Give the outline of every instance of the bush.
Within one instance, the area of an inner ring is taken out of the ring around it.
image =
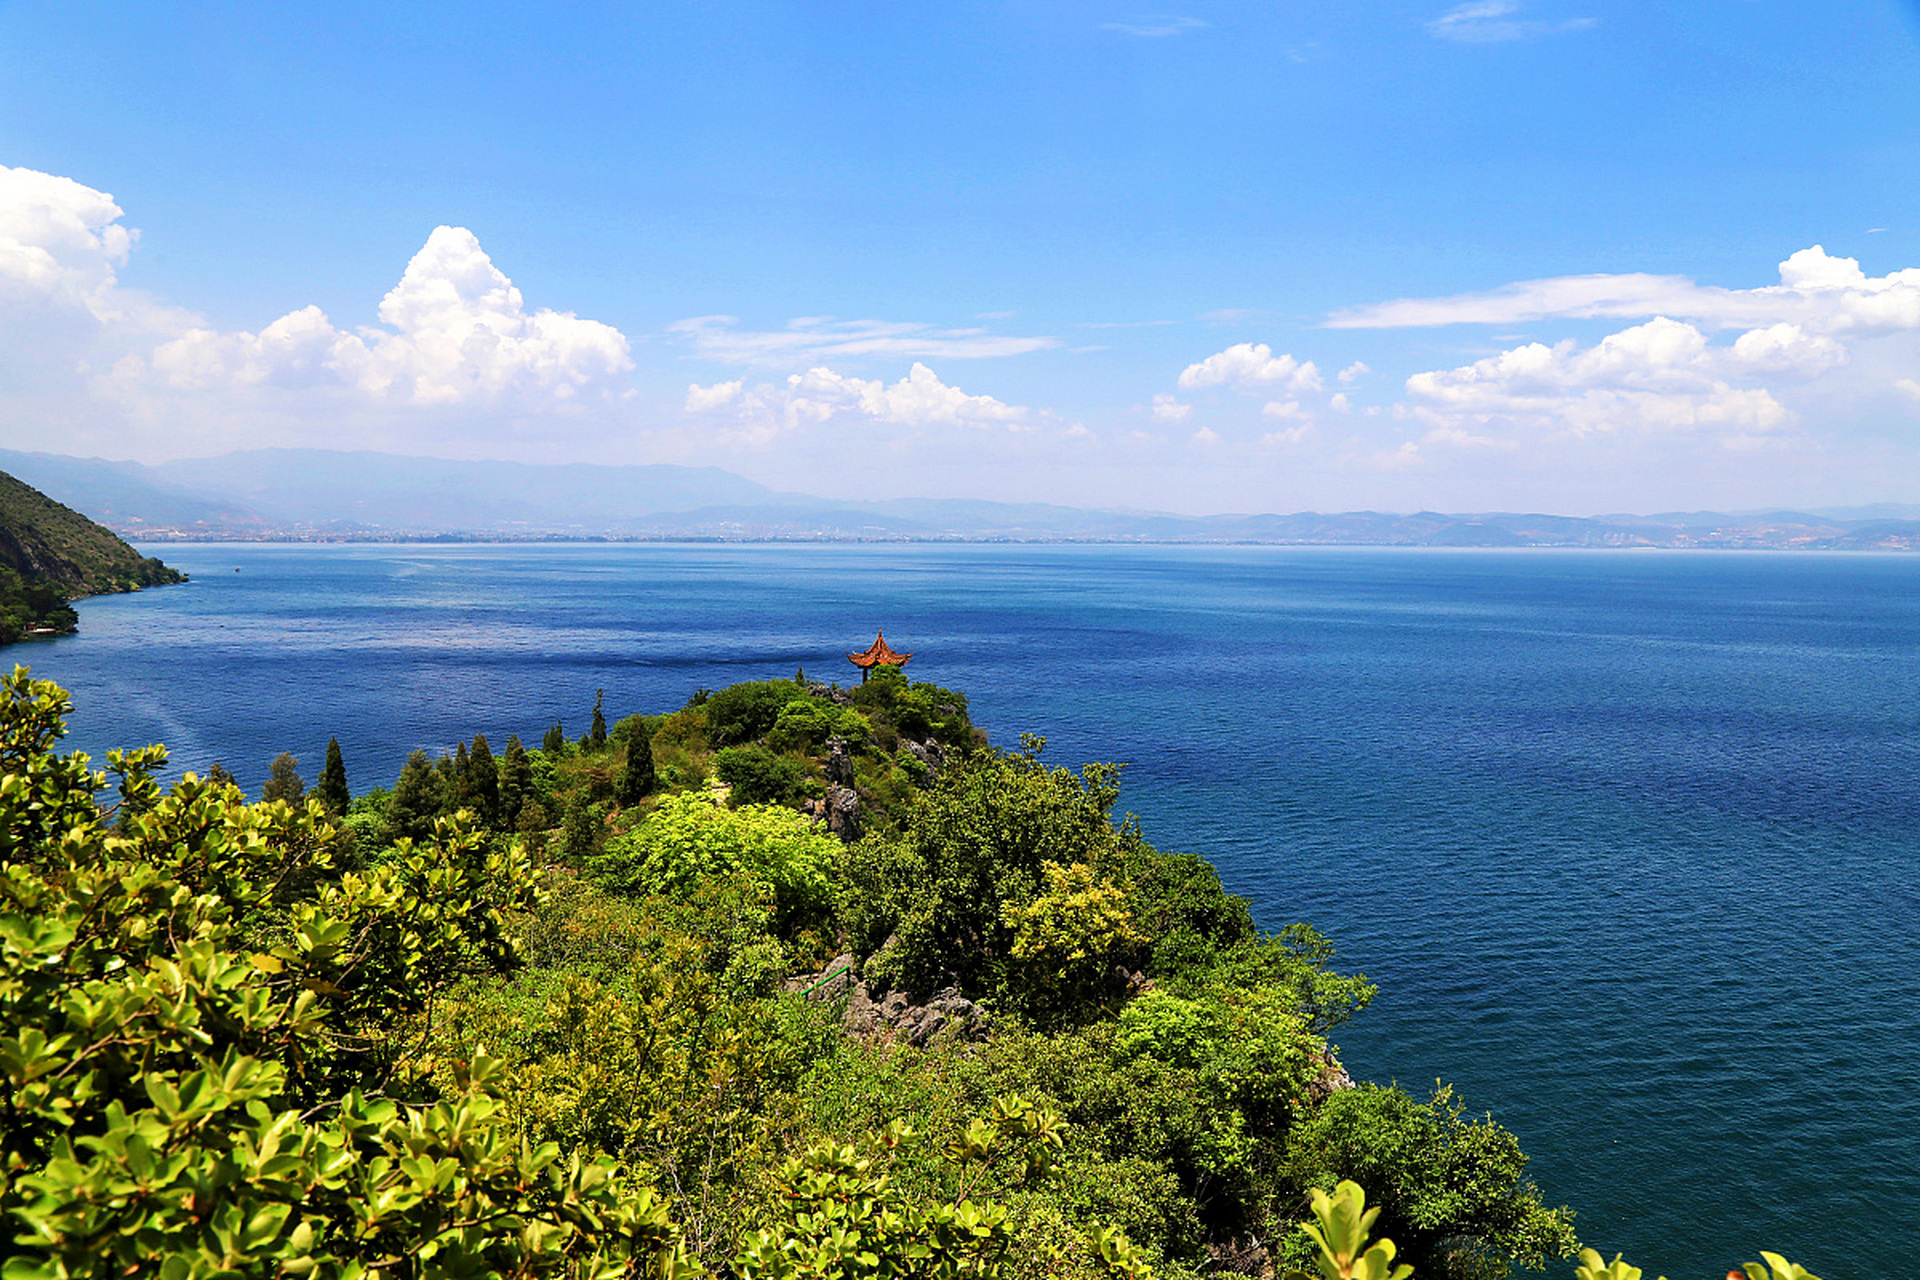
[[[763,747],[754,746],[724,748],[716,754],[714,762],[716,776],[731,787],[731,802],[736,805],[773,803],[783,804],[796,797],[807,783],[807,774],[796,762],[774,755]]]
[[[593,878],[610,892],[662,894],[682,898],[691,896],[699,882],[743,875],[772,894],[776,926],[785,935],[826,914],[831,903],[828,869],[841,844],[813,827],[800,814],[775,806],[722,807],[712,796],[693,793],[666,796],[637,828],[608,842],[606,852],[592,862]]]

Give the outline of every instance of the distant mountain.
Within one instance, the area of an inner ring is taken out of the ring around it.
[[[909,498],[848,502],[778,491],[715,468],[525,464],[457,461],[362,452],[268,449],[151,465],[0,451],[0,465],[130,537],[153,541],[193,539],[630,538],[1163,542],[1456,547],[1662,547],[1920,550],[1920,507],[1892,504],[1820,511],[1696,512],[1580,517],[1532,513],[1257,513],[1198,517],[1155,512],[1090,510],[1050,504]]]
[[[109,530],[9,474],[0,471],[0,644],[34,632],[68,632],[77,627],[77,616],[69,606],[72,599],[85,595],[119,592],[184,581],[184,576],[154,558],[146,557]]]
[[[179,489],[228,498],[285,525],[366,531],[491,532],[600,534],[629,527],[644,516],[728,504],[754,504],[778,497],[803,503],[815,500],[781,494],[720,469],[671,466],[528,465],[493,461],[460,461],[358,452],[272,449],[169,462],[152,469],[163,482]]]

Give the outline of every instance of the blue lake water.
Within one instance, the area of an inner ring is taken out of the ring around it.
[[[1375,1006],[1337,1037],[1354,1075],[1424,1089],[1440,1077],[1519,1134],[1549,1201],[1574,1205],[1585,1241],[1669,1277],[1713,1276],[1772,1247],[1832,1280],[1908,1275],[1920,1226],[1920,557],[1739,553],[1364,551],[1257,547],[222,546],[157,547],[193,584],[82,603],[82,635],[9,650],[75,694],[73,746],[90,751],[164,740],[184,768],[221,759],[253,790],[275,752],[293,750],[313,778],[329,734],[340,737],[355,790],[392,779],[411,748],[445,749],[476,731],[534,739],[556,717],[580,732],[600,687],[611,715],[676,708],[697,687],[780,674],[852,679],[845,657],[884,626],[891,644],[916,653],[909,674],[961,689],[998,744],[1041,732],[1055,761],[1128,761],[1123,801],[1158,845],[1207,855],[1269,925],[1309,919],[1383,989]]]

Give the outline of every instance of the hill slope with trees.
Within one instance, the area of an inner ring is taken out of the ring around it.
[[[81,596],[138,590],[145,587],[185,582],[185,576],[153,557],[146,557],[113,532],[10,475],[0,471],[0,643],[12,642],[27,634],[73,632],[79,621],[69,602]]]
[[[394,784],[353,798],[336,749],[311,795],[290,756],[276,762],[271,798],[253,804],[219,776],[158,786],[163,748],[111,753],[104,773],[53,750],[71,704],[18,667],[0,689],[0,1207],[9,1276],[646,1276],[658,1280],[1195,1280],[1210,1275],[1386,1280],[1495,1277],[1576,1249],[1569,1212],[1545,1206],[1514,1136],[1442,1090],[1428,1099],[1347,1079],[1328,1036],[1372,998],[1365,979],[1333,971],[1331,945],[1303,924],[1267,933],[1203,860],[1154,849],[1131,820],[1114,822],[1118,770],[1049,766],[1037,737],[997,752],[973,729],[963,695],[884,669],[858,689],[776,679],[702,692],[672,714],[608,719],[599,700],[578,740],[556,723],[533,750],[512,735],[498,756],[482,735],[435,761],[417,753]],[[1637,1270],[1586,1254],[1580,1280],[1637,1280]],[[1781,1261],[1773,1280],[1807,1280]]]

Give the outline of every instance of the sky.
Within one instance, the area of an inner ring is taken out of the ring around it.
[[[714,465],[776,487],[834,497],[967,497],[1193,513],[1373,509],[1588,514],[1920,502],[1920,1],[1703,0],[1663,6],[1595,0],[852,4],[164,4],[0,0],[0,446],[149,462],[276,445],[468,458]]]

